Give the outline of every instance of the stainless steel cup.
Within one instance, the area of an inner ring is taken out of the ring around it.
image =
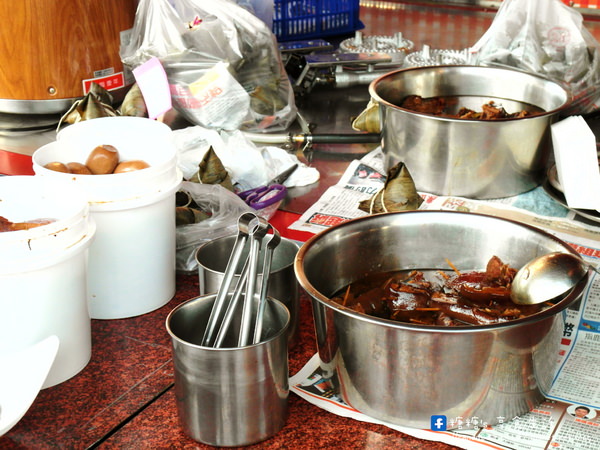
[[[215,446],[243,446],[262,441],[274,435],[284,426],[287,419],[287,402],[289,391],[288,376],[287,329],[289,325],[289,310],[280,302],[269,297],[265,309],[263,327],[263,337],[258,344],[241,347],[234,347],[241,325],[234,320],[222,348],[205,347],[200,345],[216,295],[207,295],[188,300],[171,311],[166,320],[166,327],[171,337],[175,375],[175,391],[179,417],[185,433],[196,441]]]
[[[294,260],[299,248],[298,242],[282,238],[280,244],[274,249],[267,295],[282,302],[288,309],[290,313],[289,340],[291,346],[297,340],[299,309],[299,296],[300,288],[294,270]],[[196,252],[196,259],[198,266],[200,296],[218,292],[226,268],[236,240],[236,235],[231,235],[212,240],[200,246]],[[248,249],[245,249],[240,258],[240,263],[236,270],[232,287],[236,284],[242,269],[243,263],[248,258]],[[264,248],[260,248],[257,286],[260,286],[263,269]]]

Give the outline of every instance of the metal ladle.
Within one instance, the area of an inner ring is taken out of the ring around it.
[[[598,269],[587,263],[580,257],[571,253],[555,252],[540,256],[530,261],[517,271],[513,280],[511,290],[511,300],[515,303],[521,305],[533,305],[550,301],[564,294],[573,288],[587,273],[590,268],[599,273]]]

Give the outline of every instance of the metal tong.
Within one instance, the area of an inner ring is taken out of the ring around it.
[[[254,332],[252,343],[260,342],[264,312],[273,252],[281,240],[279,233],[263,218],[251,212],[241,215],[238,219],[238,234],[213,306],[202,341],[202,345],[217,348],[221,347],[237,311],[240,301],[244,296],[241,314],[240,331],[238,338],[238,347],[249,345],[252,328]],[[262,281],[257,301],[256,285],[258,273],[259,255],[262,241],[269,231],[273,232],[267,244],[263,260]],[[249,240],[249,252],[236,285],[231,293],[230,288],[242,255]]]

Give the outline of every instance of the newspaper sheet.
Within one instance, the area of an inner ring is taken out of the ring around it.
[[[446,443],[468,449],[553,449],[596,450],[600,448],[600,275],[593,273],[578,310],[568,310],[565,316],[565,325],[558,360],[560,365],[545,401],[523,416],[508,418],[495,426],[473,423],[470,418],[448,418],[450,431],[437,431],[404,427],[382,422],[360,413],[343,402],[328,379],[323,377],[319,367],[319,358],[316,354],[290,381],[291,390],[308,401],[332,413],[362,421],[382,424],[418,438]],[[528,193],[498,201],[481,201],[455,197],[442,197],[421,193],[425,201],[419,209],[458,210],[488,214],[534,225],[560,238],[571,245],[592,265],[600,260],[600,222],[584,221],[538,188]],[[381,152],[377,149],[363,158],[352,162],[337,184],[325,192],[320,200],[289,228],[317,233],[333,225],[366,214],[356,207],[359,201],[370,197],[382,187],[384,182]]]

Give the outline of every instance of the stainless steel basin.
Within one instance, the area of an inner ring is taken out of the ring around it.
[[[568,106],[570,99],[568,92],[557,83],[538,76],[510,69],[475,66],[436,66],[405,69],[389,73],[372,82],[369,89],[372,98],[380,104],[382,130],[382,145],[387,169],[401,160],[407,165],[419,191],[442,195],[449,195],[485,199],[512,196],[525,192],[539,185],[545,176],[551,151],[550,126],[557,118],[561,110]],[[491,100],[504,106],[509,113],[529,108],[542,109],[543,113],[526,118],[491,121],[452,119],[414,112],[397,106],[410,94],[425,97],[450,96],[459,98],[463,105],[480,111],[483,104]]]
[[[356,409],[372,417],[403,426],[429,428],[431,415],[446,415],[448,419],[477,417],[480,423],[494,424],[525,413],[542,400],[555,372],[555,362],[564,323],[560,312],[579,299],[588,279],[587,275],[567,296],[551,308],[526,318],[500,324],[450,328],[401,323],[365,315],[344,307],[328,299],[338,290],[370,273],[407,269],[448,269],[447,258],[460,270],[483,270],[490,257],[494,255],[516,268],[540,254],[556,251],[573,252],[569,245],[549,234],[527,225],[480,214],[436,211],[413,211],[362,217],[331,228],[313,237],[302,246],[295,260],[295,272],[300,284],[311,297],[321,367],[337,386],[343,399]]]

